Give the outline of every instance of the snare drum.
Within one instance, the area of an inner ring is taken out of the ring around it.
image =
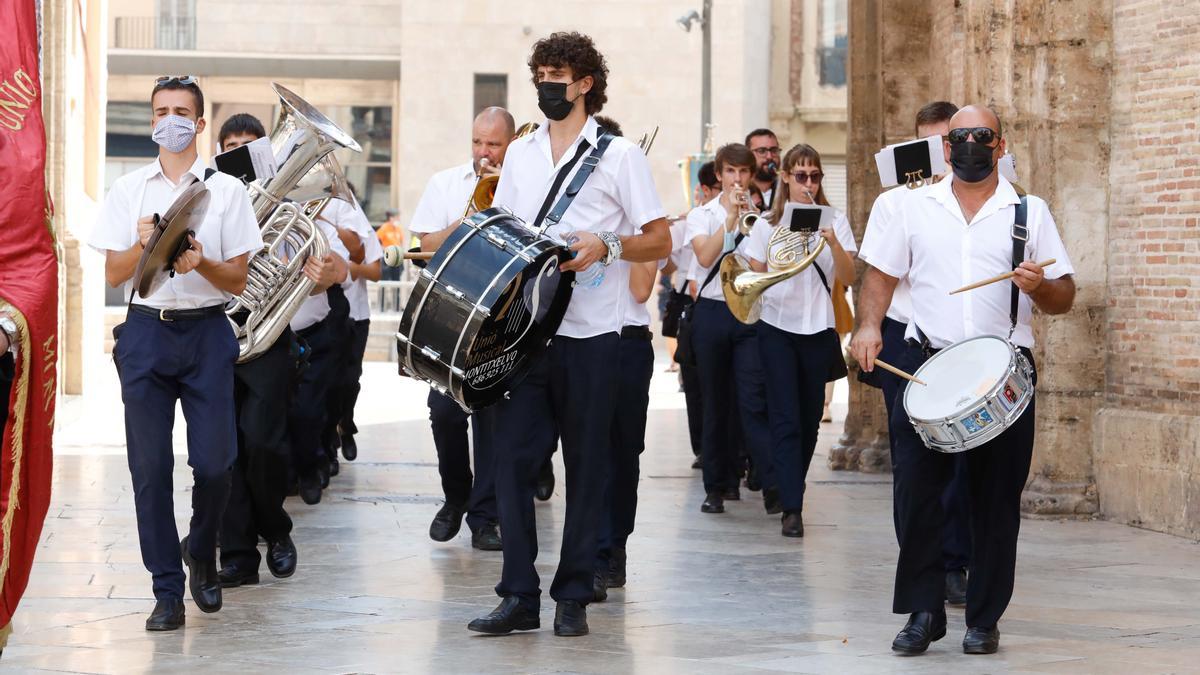
[[[556,333],[570,299],[574,274],[559,272],[559,265],[571,258],[565,243],[540,234],[504,208],[491,208],[474,214],[458,225],[418,277],[404,311],[397,336],[401,366],[407,374],[427,382],[471,412],[500,400],[519,382]]]
[[[981,336],[957,343],[937,353],[918,369],[913,375],[927,384],[908,383],[903,398],[904,407],[916,431],[928,448],[945,453],[957,453],[977,447],[995,438],[1018,419],[1032,400],[1034,390],[1032,365],[1022,352],[1004,339],[993,336]]]

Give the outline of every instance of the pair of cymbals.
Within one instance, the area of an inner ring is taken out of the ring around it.
[[[163,215],[159,218],[139,260],[133,278],[139,297],[148,298],[162,286],[173,272],[174,265],[179,256],[190,248],[188,237],[198,231],[206,215],[210,199],[210,195],[204,182],[197,180],[188,186]]]

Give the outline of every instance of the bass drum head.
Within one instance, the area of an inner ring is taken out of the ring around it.
[[[516,386],[544,351],[557,331],[570,300],[574,272],[559,272],[559,265],[569,259],[566,250],[550,243],[547,239],[533,262],[527,265],[495,298],[485,297],[490,313],[482,322],[467,351],[461,390],[462,401],[474,411],[497,402]]]
[[[1007,373],[1013,357],[1011,348],[1005,340],[992,336],[982,336],[957,343],[939,352],[914,373],[915,377],[925,382],[926,386],[910,382],[905,389],[904,408],[911,418],[922,420],[938,420],[954,416],[979,403]]]

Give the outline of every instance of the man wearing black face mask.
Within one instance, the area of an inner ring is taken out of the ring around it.
[[[768,210],[772,207],[779,182],[778,169],[781,159],[781,149],[778,139],[772,130],[764,128],[752,130],[745,138],[745,144],[754,154],[756,164],[753,182],[762,191],[764,202],[763,210]]]
[[[968,105],[953,116],[944,146],[954,173],[950,179],[907,193],[887,229],[869,231],[859,256],[868,263],[858,306],[859,323],[850,347],[862,369],[870,371],[882,345],[880,326],[899,279],[906,277],[911,285],[912,315],[906,335],[910,344],[894,365],[913,373],[935,352],[976,336],[1007,336],[1032,364],[1033,331],[1030,324],[1033,306],[1048,314],[1066,313],[1074,300],[1073,269],[1046,203],[1033,195],[1023,200],[994,167],[1006,147],[998,117],[988,108]],[[993,654],[999,646],[998,623],[1013,593],[1022,490],[1028,476],[1034,441],[1035,401],[995,439],[966,451],[972,542],[962,651],[969,654]],[[943,563],[939,530],[944,519],[940,497],[953,469],[955,456],[928,449],[916,434],[899,396],[891,413],[896,528],[900,546],[892,612],[910,615],[907,624],[893,641],[892,650],[905,655],[920,654],[946,633]],[[964,284],[1011,270],[1018,260],[1011,283],[997,283],[952,296],[948,292]],[[1021,208],[1025,210],[1024,233],[1016,224]],[[1058,260],[1043,269],[1029,260]]]
[[[593,580],[598,534],[611,455],[611,432],[618,393],[619,344],[629,287],[629,266],[612,264],[620,260],[635,263],[655,261],[670,255],[670,232],[645,155],[630,141],[601,131],[594,117],[606,102],[608,66],[590,38],[578,33],[556,33],[535,43],[528,63],[537,91],[539,107],[549,119],[537,131],[511,142],[492,204],[506,207],[534,228],[553,221],[547,212],[563,216],[546,232],[569,241],[575,257],[560,267],[563,272],[587,273],[591,280],[576,287],[554,341],[526,378],[493,408],[492,429],[496,496],[503,540],[503,573],[495,591],[503,599],[493,612],[470,623],[468,629],[493,635],[540,628],[540,581],[534,566],[537,548],[533,501],[537,475],[551,451],[542,440],[542,430],[551,424],[561,435],[567,502],[559,564],[549,593],[558,605],[553,627],[557,636],[587,635],[586,605],[595,598]],[[586,177],[581,187],[572,185],[578,176]]]

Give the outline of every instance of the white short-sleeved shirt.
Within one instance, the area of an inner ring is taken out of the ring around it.
[[[686,239],[687,223],[686,218],[679,218],[672,222],[670,229],[672,240],[672,251],[669,259],[675,266],[676,270],[672,284],[674,289],[678,291],[686,280],[694,259],[694,254],[690,242]]]
[[[299,331],[307,328],[324,319],[331,310],[326,292],[307,297],[289,323],[293,331]],[[348,261],[348,252],[338,237],[336,229],[323,217],[316,220],[317,226],[326,239],[332,252]],[[340,282],[345,288],[351,276],[347,273],[346,278]],[[326,206],[327,210],[330,205],[341,200],[334,199]]]
[[[700,236],[708,236],[723,229],[727,213],[726,209],[720,204],[720,195],[707,203],[691,210],[687,217],[686,241],[692,246],[695,255],[694,240]],[[700,297],[721,302],[725,302],[718,273],[701,291]],[[703,266],[694,255],[694,262],[688,278],[696,280],[699,285],[703,285],[712,268]],[[734,252],[744,256],[749,237],[744,237]],[[717,260],[721,259],[719,254]]]
[[[571,230],[595,233],[609,231],[625,237],[640,234],[641,226],[665,216],[646,157],[638,147],[626,139],[618,137],[612,140],[604,155],[560,222],[549,234],[561,237]],[[590,116],[575,142],[564,152],[557,165],[553,162],[548,121],[537,130],[512,142],[508,149],[493,204],[507,208],[532,227],[560,168],[570,161],[583,139],[595,148],[598,125]],[[623,317],[622,308],[629,296],[628,269],[612,264],[606,269],[602,283],[594,288],[576,287],[557,335],[586,338],[621,330]],[[573,176],[584,164],[582,157],[562,183],[559,194],[567,188]]]
[[[906,198],[913,191],[904,186],[897,186],[880,194],[873,204],[864,235],[864,250],[870,239],[880,236],[887,229]],[[912,311],[911,293],[907,276],[899,280],[886,316],[898,322],[906,324],[910,322]]]
[[[414,234],[438,232],[460,221],[476,186],[477,180],[473,162],[467,163],[443,170],[431,176],[413,214],[410,224],[409,231]]]
[[[154,214],[164,214],[182,192],[195,180],[204,180],[206,166],[198,158],[175,185],[164,175],[159,160],[117,179],[106,196],[98,220],[88,239],[88,245],[99,252],[128,250],[138,242],[138,219]],[[205,184],[210,194],[208,210],[196,236],[206,258],[222,262],[262,249],[263,243],[247,190],[240,180],[216,171]],[[134,297],[133,302],[159,309],[193,309],[226,304],[232,296],[214,286],[197,271],[171,277],[149,298]],[[132,278],[122,286],[125,297],[129,295],[134,283]]]
[[[353,230],[363,243],[364,251],[363,264],[377,264],[382,257],[382,247],[370,224],[369,220],[357,202],[352,203],[339,199],[331,199],[321,214],[321,218],[327,219],[336,226]],[[346,295],[350,308],[350,318],[355,321],[370,319],[370,310],[366,279],[361,277],[357,279],[352,279],[344,286]]]
[[[1010,326],[1010,283],[999,283],[951,296],[950,290],[1012,270],[1012,227],[1019,198],[1010,183],[1001,176],[996,191],[967,225],[951,188],[956,179],[952,176],[932,186],[921,188],[909,195],[887,229],[865,242],[860,257],[887,275],[910,279],[913,314],[906,336],[916,338],[918,325],[934,348],[944,348],[968,338],[985,335],[1007,336]],[[1028,195],[1026,261],[1053,259],[1058,261],[1045,269],[1045,278],[1055,279],[1075,273],[1046,203],[1040,198]],[[1011,340],[1019,346],[1030,348],[1035,344],[1031,328],[1032,300],[1021,292],[1018,307],[1018,324]]]
[[[781,330],[800,335],[812,335],[836,326],[831,296],[815,267],[819,265],[831,290],[835,280],[833,253],[829,246],[825,246],[812,265],[795,276],[769,287],[762,295],[761,320]],[[770,260],[770,252],[781,246],[768,247],[776,227],[764,219],[759,219],[753,227],[743,253],[747,257],[765,264]],[[850,226],[845,214],[835,210],[834,233],[841,246],[852,255],[858,250]]]

